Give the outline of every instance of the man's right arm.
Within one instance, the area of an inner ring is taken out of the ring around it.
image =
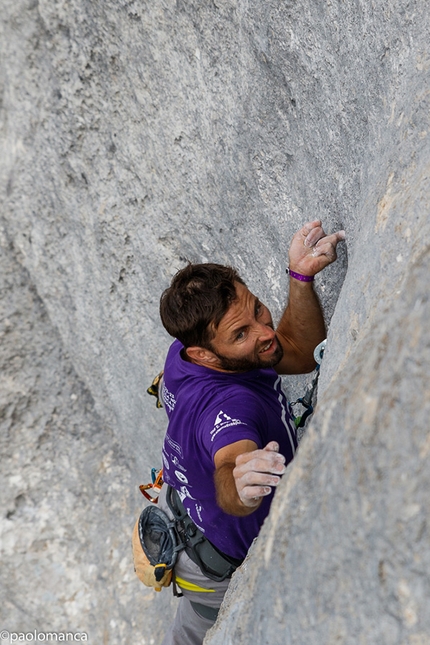
[[[290,276],[289,301],[277,328],[277,336],[284,350],[283,358],[274,368],[280,374],[293,374],[311,372],[315,367],[313,353],[314,349],[326,336],[324,321],[320,305],[312,283],[298,280]],[[336,248],[338,243],[345,239],[345,231],[339,231],[330,235],[326,235],[319,219],[308,223],[294,235],[289,251],[289,264],[291,270],[301,275],[310,277],[320,272],[327,266],[336,260]]]
[[[278,452],[280,446],[275,442],[271,442],[263,449],[258,449],[257,445],[252,440],[241,440],[218,450],[214,457],[215,469],[214,477],[218,504],[226,513],[237,516],[247,516],[256,510],[260,505],[263,498],[271,493],[272,486],[276,487],[280,481],[280,477],[285,471],[285,457]]]

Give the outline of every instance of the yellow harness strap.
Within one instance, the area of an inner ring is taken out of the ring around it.
[[[185,580],[177,576],[175,576],[175,580],[179,587],[180,587],[188,591],[197,592],[212,593],[216,591],[213,589],[209,589],[201,587]]]

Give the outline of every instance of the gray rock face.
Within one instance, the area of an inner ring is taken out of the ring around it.
[[[320,397],[318,410],[300,445],[298,456],[278,491],[273,506],[244,571],[236,574],[217,625],[204,642],[216,645],[247,642],[248,635],[252,633],[254,642],[264,644],[331,643],[428,643],[430,632],[429,531],[428,527],[430,474],[427,465],[430,446],[427,421],[430,403],[427,381],[430,368],[428,333],[429,305],[427,278],[430,268],[428,248],[424,243],[408,266],[408,273],[384,307],[368,321],[351,349],[347,360]]]
[[[27,302],[30,284],[43,304],[44,321],[34,339],[28,328],[20,341],[25,356],[31,342],[37,343],[37,360],[19,360],[5,340],[3,419],[11,419],[7,410],[21,409],[22,441],[15,432],[5,443],[5,471],[11,482],[2,494],[9,571],[17,571],[13,589],[23,589],[27,569],[18,572],[18,552],[35,573],[34,552],[17,538],[31,496],[44,499],[47,518],[60,511],[82,519],[85,536],[74,530],[67,548],[61,544],[66,527],[53,533],[45,562],[81,558],[97,566],[79,574],[92,595],[74,596],[77,584],[67,573],[63,597],[59,580],[50,575],[53,609],[34,597],[32,615],[49,620],[77,612],[93,617],[97,642],[150,642],[162,633],[149,600],[118,555],[115,584],[94,582],[108,556],[97,553],[95,525],[125,542],[138,506],[132,490],[148,476],[148,467],[158,465],[164,420],[143,392],[161,366],[170,340],[158,324],[158,301],[172,274],[188,260],[231,262],[278,318],[286,299],[287,280],[284,271],[290,237],[304,222],[321,217],[328,232],[343,227],[349,236],[337,262],[318,277],[316,285],[331,329],[320,381],[318,409],[278,493],[271,513],[244,569],[235,576],[221,617],[206,643],[359,643],[423,645],[429,642],[429,569],[427,437],[429,354],[428,338],[429,128],[429,16],[424,2],[372,2],[177,2],[3,0],[0,24],[0,186],[4,273],[27,276],[13,283],[13,293]],[[13,457],[21,443],[31,472],[42,472],[38,444],[54,412],[52,374],[62,374],[60,432],[49,436],[53,450],[69,459],[57,462],[55,473],[72,472],[72,490],[65,506],[59,493],[48,495],[47,473],[18,485],[25,466]],[[35,315],[32,307],[20,306],[11,328],[26,329]],[[92,473],[109,453],[109,468],[99,482]],[[30,626],[31,620],[14,608],[11,622]],[[115,502],[118,506],[111,532],[106,514]],[[303,379],[285,382],[292,392],[302,387]],[[172,600],[163,590],[161,618]],[[88,460],[71,459],[78,444]],[[75,500],[84,495],[84,512],[79,516]],[[76,426],[88,429],[78,441],[72,431]],[[103,627],[106,613],[119,627]],[[78,389],[86,404],[69,399]]]
[[[18,264],[3,237],[1,241],[0,268],[0,444],[1,466],[0,507],[0,549],[2,565],[0,572],[0,629],[29,635],[27,642],[35,632],[86,633],[90,643],[126,643],[134,633],[138,642],[147,643],[162,636],[164,612],[171,612],[171,598],[166,594],[154,604],[153,592],[141,585],[133,571],[130,540],[130,529],[138,512],[140,500],[134,495],[128,462],[110,428],[95,412],[92,397],[76,374],[70,361],[25,270]]]

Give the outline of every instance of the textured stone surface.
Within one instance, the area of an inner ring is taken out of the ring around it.
[[[319,393],[319,409],[245,570],[235,581],[235,596],[208,643],[387,643],[421,645],[429,641],[428,546],[425,460],[427,435],[428,314],[427,307],[429,180],[429,17],[425,2],[396,0],[356,2],[326,1],[172,1],[3,0],[0,24],[0,167],[1,223],[16,260],[25,268],[58,335],[58,344],[94,401],[95,409],[79,409],[85,426],[95,414],[112,428],[131,473],[120,486],[125,500],[158,461],[164,422],[144,393],[154,373],[161,367],[169,341],[158,322],[158,300],[172,273],[188,260],[231,262],[278,317],[285,301],[287,281],[284,272],[289,238],[303,222],[321,216],[327,229],[346,228],[348,239],[337,262],[316,280],[330,329]],[[114,584],[100,602],[113,613],[118,610]],[[120,638],[136,642],[142,632],[128,622]],[[119,512],[117,532],[127,533],[131,512]],[[28,459],[37,459],[36,447],[29,442]],[[301,388],[301,378],[288,387]]]
[[[352,347],[347,361],[320,397],[318,409],[301,443],[297,458],[278,491],[271,512],[245,569],[234,581],[217,627],[205,641],[213,645],[249,642],[249,633],[259,644],[342,643],[426,645],[430,638],[430,559],[428,518],[430,510],[428,492],[430,483],[428,417],[430,409],[428,378],[430,367],[428,278],[430,267],[429,245],[421,243],[408,267],[408,272],[384,307],[368,321]],[[428,224],[422,230],[425,238],[429,232]]]
[[[34,630],[41,632],[86,632],[89,642],[102,644],[127,642],[133,633],[133,642],[145,645],[158,642],[163,629],[162,614],[171,611],[171,599],[167,594],[157,601],[155,612],[153,592],[144,588],[134,575],[131,556],[130,529],[141,503],[133,494],[132,481],[127,461],[110,428],[95,412],[91,395],[77,376],[45,309],[28,277],[2,238],[0,242],[0,439],[1,470],[0,487],[0,630],[33,634]]]
[[[341,210],[328,196],[324,205],[320,195],[335,191],[335,164],[344,163],[339,150],[320,146],[321,133],[306,124],[323,119],[325,131],[339,127],[331,105],[310,100],[317,88],[294,46],[291,61],[286,46],[291,40],[290,28],[272,4],[262,10],[232,3],[114,3],[5,1],[2,20],[3,88],[1,182],[7,230],[79,372],[90,388],[97,405],[115,415],[119,434],[129,453],[142,454],[139,437],[159,428],[159,420],[143,393],[148,381],[161,365],[169,340],[158,324],[158,300],[172,273],[188,259],[234,262],[278,316],[285,300],[285,267],[288,242],[299,223],[321,215],[330,229],[344,222],[357,178],[346,168],[342,186],[348,197]],[[330,314],[337,294],[340,268],[328,271],[320,285]],[[347,144],[353,147],[363,134],[350,125]],[[155,450],[148,449],[153,461],[158,454],[159,440]]]

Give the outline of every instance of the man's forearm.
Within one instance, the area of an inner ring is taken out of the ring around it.
[[[277,373],[284,374],[305,373],[313,370],[315,366],[313,355],[314,348],[324,339],[326,334],[324,321],[320,305],[312,286],[312,282],[295,279],[290,274],[290,284],[289,303],[278,326],[277,334],[284,350],[284,357],[276,367]],[[345,239],[345,231],[339,231],[330,235],[326,235],[319,219],[306,224],[293,237],[289,251],[289,266],[295,273],[310,277],[315,275],[336,260],[336,247],[339,242]]]
[[[277,335],[284,349],[284,357],[276,367],[277,371],[282,374],[307,373],[315,368],[315,361],[313,357],[313,352],[315,348],[326,336],[325,324],[320,304],[311,282],[302,282],[290,277],[289,302],[277,328]]]
[[[236,464],[226,463],[216,470],[214,475],[217,498],[217,503],[223,511],[231,515],[243,517],[249,515],[257,509],[261,503],[261,498],[255,502],[255,506],[250,507],[243,504],[239,497],[234,479],[233,472]]]

